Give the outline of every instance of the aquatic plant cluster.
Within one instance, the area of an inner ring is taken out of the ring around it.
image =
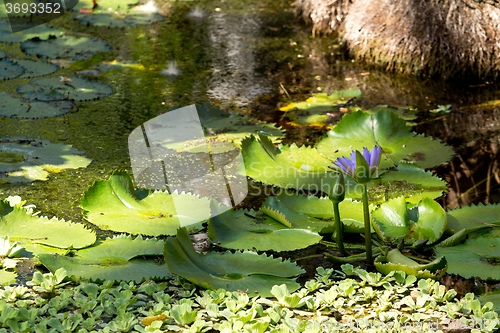
[[[206,195],[203,181],[197,191],[174,191],[149,185],[147,177],[131,176],[126,170],[117,170],[87,188],[80,203],[85,221],[114,236],[99,240],[95,232],[81,224],[39,215],[35,206],[16,195],[0,200],[0,285],[16,284],[17,270],[30,257],[52,273],[35,272],[32,280],[23,285],[3,287],[0,292],[0,332],[68,332],[117,331],[160,332],[165,331],[204,332],[212,330],[224,332],[318,332],[323,329],[373,332],[382,329],[397,332],[410,328],[419,333],[468,326],[475,332],[490,332],[500,327],[496,311],[500,310],[498,294],[477,298],[471,293],[457,301],[455,290],[447,290],[435,280],[447,273],[490,280],[500,280],[499,258],[495,248],[500,246],[500,206],[488,204],[445,211],[436,200],[447,190],[447,183],[427,170],[446,163],[455,155],[451,147],[412,131],[415,110],[381,105],[365,110],[347,102],[362,95],[358,88],[316,95],[302,102],[291,103],[280,109],[293,124],[329,127],[328,133],[313,146],[281,145],[285,130],[247,115],[233,113],[208,104],[191,106],[198,114],[206,138],[187,143],[169,140],[149,142],[152,146],[174,150],[186,161],[209,159],[225,170],[236,153],[242,156],[241,164],[231,165],[232,171],[257,189],[271,186],[281,192],[267,196],[261,205],[250,210],[230,207]],[[0,115],[12,118],[48,118],[78,111],[76,104],[113,95],[114,88],[105,83],[80,77],[56,76],[32,80],[16,87],[15,94],[0,92]],[[50,173],[60,173],[67,169],[86,168],[92,161],[71,145],[21,137],[0,138],[0,183],[45,181]],[[110,49],[108,43],[93,39],[68,36],[46,25],[8,40],[4,22],[0,21],[0,42],[18,44],[24,54],[70,63]],[[163,20],[161,14],[143,14],[156,8],[149,4],[140,9],[123,10],[111,0],[109,13],[75,13],[74,19],[90,26],[118,28],[147,24]],[[284,252],[300,250],[319,243],[333,250],[316,256],[326,259],[343,270],[318,268],[316,278],[301,285],[295,280],[306,271],[293,261],[282,258]],[[5,70],[0,73],[6,81],[53,74],[57,69],[47,63],[42,72],[34,72],[32,62],[13,59],[0,51]],[[102,63],[79,73],[96,78],[104,71],[143,68],[134,62]],[[189,235],[204,230],[216,251],[197,253]],[[167,75],[170,83],[183,74],[175,60],[156,70],[156,76]],[[344,115],[333,127],[329,121],[334,107],[342,108]],[[187,16],[193,20],[202,20],[205,14],[199,7]],[[156,124],[148,134],[152,137],[169,127]],[[366,260],[368,271],[352,267],[349,263]],[[74,10],[80,10],[91,4],[90,0],[82,0]],[[208,142],[212,150],[207,154],[197,149]],[[164,163],[161,168],[167,172],[176,167]],[[451,108],[441,105],[436,112],[447,112]],[[144,171],[146,176],[154,175],[152,167]],[[132,8],[136,4],[128,0],[122,4]],[[430,260],[414,255],[424,252]],[[142,126],[137,130],[145,143]],[[193,176],[185,167],[185,179]]]
[[[121,282],[117,284],[112,280],[103,281],[99,285],[85,280],[74,288],[64,288],[67,273],[63,268],[48,274],[36,272],[28,288],[23,286],[5,287],[0,291],[0,307],[2,311],[0,318],[0,332],[129,332],[151,332],[180,331],[188,333],[213,331],[226,332],[262,332],[285,333],[302,331],[313,332],[339,331],[352,332],[378,332],[383,329],[388,332],[441,332],[448,329],[470,329],[474,332],[493,332],[499,323],[499,319],[490,302],[482,306],[472,293],[457,301],[454,289],[446,291],[446,287],[431,279],[420,279],[402,272],[393,272],[386,276],[376,273],[368,273],[351,265],[343,265],[341,270],[317,268],[316,278],[306,282],[301,289],[292,294],[285,285],[274,285],[267,298],[252,295],[243,291],[203,290],[179,277],[159,284],[149,280],[141,284]]]

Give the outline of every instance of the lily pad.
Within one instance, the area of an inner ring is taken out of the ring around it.
[[[208,236],[212,242],[220,246],[227,248],[244,250],[251,249],[262,251],[272,250],[277,252],[284,251],[291,251],[308,247],[319,242],[322,238],[319,234],[311,230],[303,229],[289,228],[285,226],[280,222],[262,213],[256,212],[252,210],[230,210],[214,217],[210,220],[208,228]]]
[[[70,36],[65,36],[55,39],[51,39],[44,41],[36,39],[32,39],[25,41],[20,45],[23,52],[29,55],[43,58],[58,59],[67,59],[72,61],[88,59],[95,53],[108,51],[112,49],[108,43],[100,40],[84,37],[78,38]]]
[[[495,290],[495,291],[487,293],[487,294],[479,296],[478,298],[481,303],[483,307],[486,303],[490,302],[494,305],[493,306],[492,310],[500,314],[500,290]]]
[[[84,215],[86,219],[103,229],[129,233],[155,236],[162,235],[175,235],[178,227],[188,227],[192,233],[202,229],[202,223],[210,217],[210,200],[193,195],[163,192],[162,191],[134,190],[130,175],[124,171],[115,171],[108,180],[96,181],[85,193],[80,205],[84,210]]]
[[[16,279],[17,275],[16,273],[12,271],[8,271],[4,269],[0,269],[0,285],[10,285],[16,283]]]
[[[43,24],[24,30],[18,31],[15,33],[13,33],[9,21],[5,20],[0,20],[0,42],[12,44],[13,43],[19,43],[35,37],[41,40],[46,40],[52,37],[58,37],[62,36],[63,32],[59,29],[51,27],[47,25]]]
[[[46,180],[49,172],[59,172],[65,169],[73,169],[86,167],[93,161],[77,154],[85,153],[74,148],[70,145],[66,145],[61,143],[52,143],[46,140],[34,140],[22,138],[5,138],[0,138],[0,181],[9,182],[30,182],[36,180]]]
[[[442,190],[447,188],[447,183],[440,178],[435,176],[430,172],[428,172],[412,163],[401,162],[394,171],[390,171],[381,175],[381,179],[386,182],[396,181],[401,182],[406,182],[414,184],[422,185],[423,187],[440,189]]]
[[[96,9],[98,11],[109,11],[128,12],[133,9],[134,5],[138,4],[136,0],[100,0]],[[71,9],[74,11],[79,11],[83,8],[93,8],[93,0],[79,0],[77,5]]]
[[[67,80],[62,80],[58,78],[53,77],[49,78],[42,78],[30,82],[17,88],[17,92],[29,100],[50,101],[84,101],[95,100],[102,97],[107,96],[113,93],[113,88],[109,85],[105,83],[93,80],[89,80],[85,78],[71,77],[73,78],[64,78]]]
[[[0,50],[0,59],[2,59],[6,57],[6,53],[2,50]]]
[[[25,59],[13,59],[14,62],[24,68],[24,73],[16,78],[31,78],[43,76],[51,74],[58,70],[58,66],[47,62],[29,60]]]
[[[0,92],[0,115],[5,117],[27,119],[36,119],[60,116],[70,112],[74,108],[74,103],[69,101],[38,102],[36,101],[28,102],[24,102],[4,92]]]
[[[129,236],[122,235],[100,242],[91,247],[76,252],[75,257],[69,257],[58,255],[41,254],[37,257],[52,273],[61,267],[65,268],[70,276],[98,281],[110,280],[121,281],[134,281],[138,283],[148,279],[157,280],[164,280],[171,275],[166,265],[156,263],[154,259],[147,260],[137,257],[163,255],[164,242],[154,239],[149,239],[143,240],[141,235],[133,239]]]
[[[25,209],[17,206],[12,207],[6,199],[0,202],[0,237],[9,236],[11,241],[16,241],[20,246],[25,247],[26,251],[36,254],[40,248],[32,245],[38,244],[63,249],[77,249],[86,247],[92,244],[96,241],[96,235],[91,230],[87,229],[81,224],[72,223],[54,218],[50,219],[43,217],[34,216]]]
[[[298,194],[282,193],[277,198],[292,211],[325,221],[325,222],[329,221],[334,224],[334,218],[333,205],[328,197],[319,198],[315,196],[306,196]],[[341,221],[344,225],[344,232],[351,233],[364,233],[364,219],[363,206],[362,202],[354,201],[350,199],[346,199],[339,203],[339,209]],[[372,212],[376,207],[370,204],[369,208]],[[374,232],[373,226],[371,231]]]
[[[361,91],[356,88],[350,89],[341,91],[337,91],[330,95],[323,93],[316,94],[309,98],[305,101],[296,103],[292,103],[280,108],[280,111],[288,112],[286,114],[300,124],[314,124],[325,125],[330,116],[326,113],[340,112],[335,107],[340,104],[345,103],[352,98],[362,97]]]
[[[126,15],[119,13],[120,14],[108,13],[104,13],[88,14],[81,13],[77,14],[74,14],[74,18],[79,21],[79,22],[88,26],[95,26],[102,27],[115,28],[136,27],[140,25],[149,25],[155,23],[160,22],[164,20],[163,16],[157,13],[135,13]]]
[[[413,120],[417,118],[417,113],[419,112],[418,110],[411,107],[394,107],[387,105],[378,105],[376,106],[371,108],[367,110],[366,111],[366,112],[371,114],[384,110],[388,110],[393,112],[398,115],[399,118],[406,120]],[[406,125],[409,125],[408,121]]]
[[[7,80],[18,77],[19,76],[24,73],[25,69],[21,66],[9,59],[2,59],[4,60],[0,60],[0,80]]]
[[[371,215],[374,229],[381,238],[388,242],[401,238],[412,242],[420,240],[429,239],[429,245],[439,240],[445,229],[447,220],[445,211],[438,203],[431,199],[425,198],[416,205],[412,205],[411,203],[407,203],[405,197],[400,197],[389,201],[373,211]]]
[[[484,228],[500,226],[500,204],[492,204],[484,205],[480,203],[479,205],[467,207],[467,206],[457,209],[452,210],[447,212],[448,220],[446,231],[448,233],[454,233],[462,229],[466,229],[469,231],[473,231]]]
[[[222,288],[229,291],[238,290],[248,290],[249,294],[265,297],[272,297],[271,288],[275,285],[285,284],[290,292],[297,290],[301,286],[293,280],[305,271],[296,265],[287,260],[276,259],[248,251],[231,253],[227,252],[223,254],[216,252],[210,252],[206,255],[196,253],[185,228],[179,228],[176,238],[171,237],[167,239],[164,253],[166,263],[171,273],[182,276],[191,282],[204,288],[215,290]]]
[[[284,135],[283,130],[275,127],[273,123],[266,123],[251,117],[234,113],[231,114],[226,111],[208,104],[199,105],[195,105],[200,121],[195,125],[199,125],[200,122],[204,129],[204,136],[206,140],[215,141],[231,141],[239,144],[247,136],[252,135],[267,134],[272,142],[276,142],[282,139]],[[182,142],[182,146],[173,146],[171,143],[168,148],[180,150],[186,147],[186,142]],[[190,148],[200,144],[199,140],[192,142],[187,142],[187,147]],[[166,131],[161,126],[155,129],[150,129],[154,135],[155,132]],[[171,111],[177,110],[179,108],[173,108]]]
[[[286,222],[289,223],[292,228],[305,229],[321,233],[329,233],[333,232],[335,223],[334,219],[319,219],[298,213],[289,208],[285,205],[276,197],[270,196],[265,200],[260,209],[264,214],[272,217],[286,219]]]
[[[313,190],[327,192],[330,187],[336,181],[337,173],[333,172],[328,166],[332,166],[332,162],[323,157],[316,149],[303,146],[299,148],[294,143],[290,146],[286,145],[279,145],[277,149],[266,135],[259,135],[259,140],[253,135],[244,139],[242,143],[242,155],[244,160],[246,175],[257,181],[287,189],[292,188],[300,190]],[[357,185],[353,180],[346,176],[346,185],[348,189]]]
[[[403,161],[412,162],[423,168],[428,168],[443,164],[449,161],[454,154],[452,148],[428,137],[411,132],[411,128],[406,125],[405,121],[389,110],[382,110],[373,114],[360,111],[351,114],[346,114],[338,124],[317,145],[318,152],[331,159],[349,155],[354,150],[362,151],[363,147],[371,148],[377,145],[383,148],[379,168],[384,169],[389,168]]]
[[[500,246],[500,238],[482,237],[467,240],[464,244],[449,247],[440,247],[435,250],[436,256],[445,256],[449,264],[448,273],[455,274],[468,278],[477,277],[484,280],[500,280],[500,256],[499,252]]]
[[[445,257],[441,256],[429,263],[424,264],[420,264],[413,260],[405,256],[397,249],[392,249],[387,255],[387,257],[379,256],[374,262],[376,269],[380,272],[387,275],[394,271],[402,271],[409,275],[413,275],[420,279],[428,279],[426,278],[439,279],[446,273],[448,265]]]

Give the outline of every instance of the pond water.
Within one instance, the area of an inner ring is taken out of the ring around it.
[[[0,196],[19,195],[46,215],[84,223],[79,205],[85,191],[97,180],[107,179],[116,168],[131,171],[127,139],[132,130],[173,107],[210,102],[232,112],[244,113],[265,121],[274,122],[286,129],[285,143],[313,145],[326,131],[326,127],[292,125],[278,108],[292,101],[301,101],[318,92],[332,93],[336,90],[358,87],[364,95],[355,101],[361,108],[384,104],[399,107],[411,106],[419,110],[414,130],[452,145],[458,154],[449,164],[435,169],[436,173],[450,183],[450,190],[441,200],[443,205],[452,208],[470,204],[500,202],[500,170],[498,148],[500,137],[500,96],[497,83],[472,79],[452,80],[408,76],[391,73],[351,60],[345,47],[332,36],[311,37],[311,29],[294,16],[291,0],[269,1],[215,1],[157,2],[165,21],[136,28],[115,29],[86,26],[66,15],[50,23],[69,35],[94,37],[109,42],[114,50],[95,55],[89,60],[79,61],[58,70],[53,77],[67,77],[105,61],[133,62],[140,65],[104,72],[98,79],[113,86],[114,94],[101,99],[78,104],[78,110],[59,117],[43,119],[21,119],[0,118],[0,136],[40,139],[72,145],[94,161],[89,167],[50,174],[48,180],[17,184],[0,183]],[[11,57],[28,58],[19,49],[19,44],[1,44],[0,48]],[[2,83],[2,91],[13,93],[17,87],[30,81],[26,79],[13,79]],[[178,76],[166,76],[159,73],[166,67],[166,61],[176,61],[180,71]],[[450,113],[429,113],[438,106],[452,104]],[[263,198],[250,198],[242,206],[256,208]],[[188,16],[195,6],[201,6],[203,17]],[[331,119],[332,124],[339,120],[338,116]]]

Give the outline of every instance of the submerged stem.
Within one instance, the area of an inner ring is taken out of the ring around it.
[[[339,250],[343,256],[347,256],[348,254],[344,247],[343,240],[343,227],[339,212],[339,203],[337,202],[333,202],[334,214],[335,214],[336,230],[336,239],[337,245]]]
[[[365,243],[366,251],[367,267],[373,266],[372,246],[371,235],[371,227],[369,211],[368,203],[368,199],[366,185],[361,185],[363,190],[362,189],[363,196],[362,194],[363,204],[364,217],[365,231]]]

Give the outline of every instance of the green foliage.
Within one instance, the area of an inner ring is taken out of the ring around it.
[[[435,250],[437,256],[445,256],[449,265],[447,272],[460,275],[466,278],[478,277],[484,280],[500,280],[500,267],[498,264],[500,261],[500,257],[498,249],[500,248],[500,238],[496,237],[479,237],[472,239],[468,239],[464,244],[448,247],[440,247]]]
[[[32,39],[24,41],[21,45],[22,51],[29,55],[45,58],[56,59],[65,59],[73,61],[87,59],[91,57],[94,53],[107,51],[111,50],[111,46],[106,42],[86,37],[76,38],[69,35],[54,39],[42,40]]]
[[[58,267],[62,267],[66,269],[69,276],[74,276],[79,279],[88,279],[96,281],[110,280],[121,281],[131,281],[140,282],[149,279],[160,280],[170,276],[168,269],[165,264],[158,264],[152,257],[149,261],[143,256],[155,256],[163,254],[163,250],[164,242],[153,239],[144,240],[139,236],[132,240],[130,236],[121,235],[98,243],[93,246],[77,251],[74,257],[70,257],[53,254],[40,254],[38,257],[41,263],[47,267],[50,271],[55,271]]]
[[[13,183],[20,182],[30,182],[36,180],[46,180],[49,171],[55,172],[59,172],[65,169],[72,169],[86,167],[93,161],[79,154],[85,153],[76,149],[71,146],[60,143],[52,143],[46,140],[32,140],[24,138],[4,138],[0,139],[0,182],[9,182]]]
[[[86,219],[103,229],[129,233],[155,236],[162,235],[173,235],[179,227],[184,226],[189,227],[192,233],[202,229],[202,222],[210,218],[210,203],[208,199],[192,195],[154,191],[134,190],[130,175],[123,171],[115,171],[108,180],[96,181],[85,193],[80,205],[84,210],[84,215]]]
[[[46,102],[25,100],[24,102],[4,92],[0,92],[0,115],[5,117],[27,119],[34,119],[55,117],[69,113],[74,107],[74,103],[70,101],[65,100]]]
[[[164,20],[163,16],[157,13],[136,13],[127,15],[110,13],[100,13],[92,14],[80,13],[78,14],[74,14],[74,18],[79,21],[79,22],[88,26],[92,26],[114,28],[136,27],[140,25],[150,25]]]
[[[84,101],[95,100],[113,93],[113,88],[107,84],[99,81],[76,77],[59,79],[61,78],[52,77],[50,78],[44,78],[32,81],[17,88],[17,92],[26,98],[44,101],[60,101],[58,100]]]
[[[39,25],[32,28],[12,33],[11,23],[7,20],[0,20],[0,42],[5,43],[19,43],[35,37],[41,40],[46,40],[52,37],[59,37],[64,33],[60,30],[49,26],[44,24]]]
[[[248,290],[250,294],[258,294],[262,296],[270,296],[270,290],[273,285],[285,283],[292,292],[300,286],[293,280],[304,271],[295,264],[252,252],[248,251],[231,253],[227,252],[223,254],[213,252],[203,255],[196,253],[185,228],[180,228],[177,232],[177,238],[168,238],[165,247],[165,260],[171,273],[184,277],[191,282],[206,288],[214,290],[221,288],[233,290]]]
[[[373,226],[378,235],[387,242],[392,241],[396,239],[403,238],[407,241],[415,241],[428,239],[430,244],[439,240],[443,234],[447,221],[446,214],[442,207],[436,202],[428,198],[424,198],[416,206],[406,202],[405,197],[401,197],[389,201],[373,211],[372,216]]]
[[[281,222],[271,217],[260,212],[256,212],[252,210],[231,210],[211,218],[208,227],[208,236],[212,242],[226,248],[245,250],[254,249],[260,251],[272,250],[277,252],[294,250],[308,247],[319,242],[322,237],[317,233],[311,230],[287,227]]]
[[[447,262],[444,256],[439,257],[427,264],[421,264],[405,256],[397,249],[390,250],[386,257],[380,257],[375,260],[375,266],[379,272],[386,274],[397,271],[403,271],[409,275],[413,275],[419,278],[427,278],[438,279],[446,273],[447,267]]]
[[[478,230],[483,228],[500,226],[500,204],[492,204],[484,205],[480,203],[479,205],[475,206],[475,205],[468,207],[467,206],[449,211],[447,212],[448,220],[446,231],[450,233],[455,233],[463,229],[470,231]]]
[[[389,110],[384,110],[371,114],[360,111],[350,114],[346,114],[334,128],[328,132],[328,136],[320,141],[317,145],[317,151],[332,160],[344,156],[348,156],[352,150],[361,150],[364,146],[370,149],[376,145],[382,147],[381,161],[379,167],[381,169],[389,168],[403,161],[411,161],[423,168],[430,168],[448,162],[454,154],[451,148],[427,137],[411,132],[411,128],[406,125],[404,120],[400,119],[397,115]]]

